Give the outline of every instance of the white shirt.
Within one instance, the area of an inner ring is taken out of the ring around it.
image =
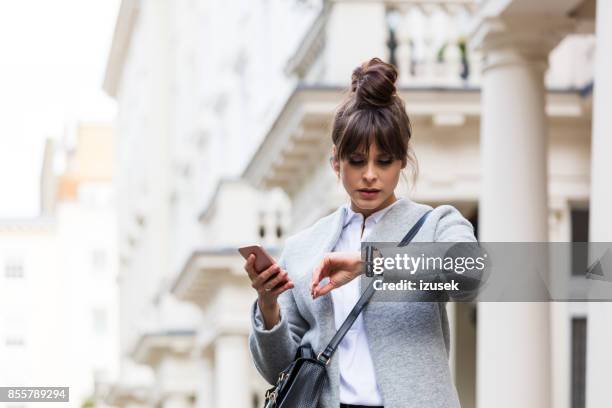
[[[383,405],[381,393],[376,381],[374,369],[370,353],[362,315],[360,314],[340,344],[336,353],[339,362],[340,380],[340,402],[345,404],[366,405]],[[361,235],[364,219],[362,214],[354,212],[351,208],[350,202],[343,206],[344,212],[343,230],[332,252],[359,252],[361,248],[361,241],[367,241],[367,236],[378,222],[401,198],[390,205],[372,214],[365,219],[365,226]],[[335,330],[339,329],[361,295],[359,284],[360,279],[356,278],[341,287],[331,291],[334,310]]]

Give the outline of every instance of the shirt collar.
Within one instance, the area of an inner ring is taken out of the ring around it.
[[[374,224],[378,223],[383,216],[394,206],[400,201],[404,198],[397,198],[396,201],[384,208],[371,214],[371,215],[366,218],[366,220],[371,220]],[[343,228],[345,228],[351,221],[354,217],[361,216],[361,213],[356,212],[351,209],[351,204],[350,200],[342,207],[345,209],[344,213],[344,217]]]

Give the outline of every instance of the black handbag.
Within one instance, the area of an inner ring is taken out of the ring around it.
[[[316,356],[310,345],[303,345],[298,348],[293,362],[279,374],[276,385],[265,392],[264,408],[316,408],[323,388],[327,380],[326,367],[338,346],[358,316],[376,292],[372,283],[364,291],[346,319],[323,351]],[[419,219],[402,240],[398,246],[406,246],[418,232],[431,211],[430,209]],[[372,250],[367,250],[365,262],[366,270],[372,267]],[[378,275],[375,279],[382,279]]]

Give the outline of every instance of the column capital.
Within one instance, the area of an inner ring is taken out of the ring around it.
[[[511,64],[530,64],[535,65],[543,71],[547,68],[549,52],[569,33],[575,28],[575,22],[568,18],[548,16],[524,16],[487,16],[478,18],[471,31],[469,44],[471,48],[478,49],[483,52],[485,59],[483,71],[493,67]]]

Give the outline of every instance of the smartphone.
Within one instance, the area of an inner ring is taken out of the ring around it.
[[[239,252],[246,260],[250,254],[255,254],[256,257],[255,262],[255,270],[259,273],[263,271],[269,267],[276,262],[272,256],[266,252],[264,248],[259,245],[252,245],[248,246],[245,246],[238,249]]]

